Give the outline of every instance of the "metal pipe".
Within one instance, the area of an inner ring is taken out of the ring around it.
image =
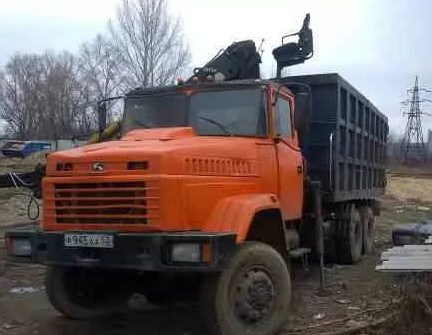
[[[105,101],[103,102],[98,103],[98,136],[99,134],[98,141],[101,142],[102,142],[102,136],[103,132],[106,127],[107,113],[107,105]]]
[[[333,190],[333,145],[334,133],[331,133],[329,137],[329,147],[330,145],[329,152],[329,189],[332,190]]]
[[[322,186],[320,181],[311,181],[311,185],[313,193],[314,201],[315,228],[316,240],[316,251],[319,257],[320,277],[320,290],[325,292],[326,286],[325,276],[324,257],[324,234],[322,212],[322,205],[321,186]]]
[[[106,127],[107,115],[107,102],[113,101],[115,100],[124,99],[124,96],[116,96],[112,97],[109,97],[98,101],[97,105],[98,121],[98,140],[99,142],[103,141],[102,135]]]

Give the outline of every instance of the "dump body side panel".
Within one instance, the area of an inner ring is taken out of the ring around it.
[[[303,145],[303,150],[308,166],[308,174],[312,179],[322,181],[326,202],[338,202],[354,200],[366,200],[375,199],[384,194],[385,183],[385,160],[386,140],[388,132],[388,119],[373,104],[338,74],[320,74],[317,75],[294,76],[282,78],[280,82],[290,87],[290,83],[296,82],[310,85],[312,93],[312,109],[309,126]]]

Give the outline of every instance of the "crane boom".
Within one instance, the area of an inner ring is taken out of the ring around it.
[[[261,57],[257,51],[255,43],[251,40],[243,40],[245,41],[235,42],[225,49],[220,50],[215,56],[202,67],[196,68],[194,70],[194,75],[186,81],[189,82],[205,80],[209,75],[214,76],[218,74],[223,75],[223,80],[227,81],[245,79],[260,79],[260,69]]]

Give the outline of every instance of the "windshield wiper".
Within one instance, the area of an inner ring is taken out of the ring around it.
[[[213,120],[213,119],[201,116],[197,117],[212,124],[217,126],[218,127],[225,133],[231,136],[233,136],[233,134],[227,129],[225,125],[222,124],[217,121]]]

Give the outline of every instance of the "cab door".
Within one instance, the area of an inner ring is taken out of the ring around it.
[[[294,101],[293,97],[280,91],[274,94],[277,99],[273,109],[274,128],[274,139],[276,150],[276,155],[278,166],[278,193],[282,208],[282,213],[284,220],[291,220],[298,219],[302,217],[304,178],[304,169],[302,156],[293,124],[294,116]]]

